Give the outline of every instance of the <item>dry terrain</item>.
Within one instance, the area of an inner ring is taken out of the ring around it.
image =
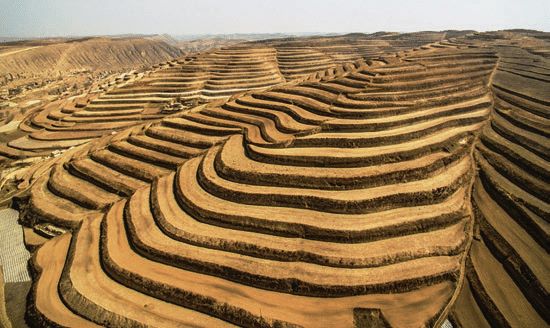
[[[17,132],[17,127],[23,118],[41,109],[46,105],[57,100],[63,100],[85,93],[100,91],[100,84],[115,84],[118,80],[122,81],[126,77],[120,73],[143,71],[152,65],[167,61],[182,54],[181,50],[162,41],[149,38],[135,37],[89,37],[91,38],[59,39],[41,39],[0,43],[0,120],[5,125],[0,128],[0,140],[5,142],[22,135]]]
[[[549,195],[550,46],[548,33],[517,30],[480,33],[468,31],[356,34],[326,37],[300,37],[244,42],[176,58],[126,75],[111,83],[98,83],[96,92],[48,102],[22,118],[0,147],[6,177],[2,184],[3,197],[20,210],[27,246],[34,250],[30,265],[33,281],[25,316],[32,326],[193,327],[243,326],[252,327],[439,327],[448,318],[455,327],[544,327],[550,323]]]

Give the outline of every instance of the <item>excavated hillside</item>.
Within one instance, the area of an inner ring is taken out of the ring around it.
[[[26,317],[35,326],[197,327],[235,326],[262,327],[438,327],[448,317],[455,327],[544,327],[550,323],[548,303],[549,177],[550,64],[546,39],[519,32],[461,33],[455,31],[445,38],[445,34],[353,36],[256,42],[170,63],[138,82],[114,89],[87,103],[75,103],[71,110],[51,110],[28,125],[51,124],[50,128],[32,133],[41,138],[28,137],[29,152],[35,151],[36,140],[70,140],[73,130],[62,130],[56,139],[53,127],[83,127],[75,138],[96,138],[30,169],[18,186],[27,193],[17,199],[30,248],[40,246],[31,259],[33,282]],[[120,133],[87,135],[91,124],[117,124],[110,117],[131,117],[139,99],[175,99],[217,99],[178,113],[163,113],[143,124],[121,125]],[[369,52],[369,57],[354,58],[352,54]],[[64,118],[78,119],[72,126]]]

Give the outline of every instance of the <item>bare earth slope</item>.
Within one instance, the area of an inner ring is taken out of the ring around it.
[[[119,84],[132,76],[155,64],[174,59],[182,54],[180,50],[161,41],[138,37],[93,37],[76,39],[45,39],[0,43],[0,124],[5,124],[0,129],[0,140],[4,143],[22,136],[28,133],[19,128],[20,123],[27,117],[35,114],[46,106],[54,106],[73,96],[97,92],[102,84]],[[128,72],[130,69],[132,74],[120,75]]]
[[[79,232],[55,239],[55,251],[42,247],[32,262],[40,273],[34,291],[34,304],[29,314],[46,321],[63,320],[68,310],[93,323],[178,325],[181,315],[165,309],[167,301],[195,312],[187,318],[200,324],[203,313],[239,325],[285,325],[316,326],[321,320],[332,326],[348,326],[370,320],[395,326],[424,326],[441,322],[462,278],[465,253],[471,237],[472,221],[468,208],[469,182],[473,173],[472,134],[486,120],[492,103],[486,86],[497,61],[493,51],[479,48],[467,49],[451,43],[364,65],[324,82],[303,82],[297,85],[284,85],[242,95],[222,104],[168,118],[88,151],[65,158],[33,185],[24,220],[42,234],[54,231],[52,225]],[[44,304],[45,287],[58,285],[60,302]],[[51,261],[45,253],[67,254],[68,261]],[[150,308],[129,310],[142,302],[152,302]],[[118,195],[133,195],[127,200],[118,200]],[[84,261],[95,260],[84,270]],[[135,291],[144,301],[136,301]]]
[[[43,74],[49,71],[65,71],[87,69],[92,71],[101,70],[115,70],[136,68],[142,66],[148,66],[169,60],[180,55],[180,50],[161,41],[139,38],[116,38],[98,37],[92,38],[79,39],[68,41],[25,41],[0,44],[0,75],[7,74],[16,74],[26,72],[32,72],[36,74]]]
[[[550,320],[549,298],[550,278],[549,236],[550,200],[549,128],[550,108],[550,61],[532,53],[530,44],[522,48],[496,40],[499,57],[499,63],[492,81],[492,90],[495,102],[489,123],[483,129],[474,153],[479,172],[475,180],[472,200],[477,228],[466,269],[469,284],[462,293],[452,315],[455,325],[466,327],[490,325],[504,327],[544,327]]]
[[[40,326],[249,326],[414,327],[439,326],[448,315],[456,326],[547,326],[548,228],[548,62],[540,54],[546,41],[511,32],[464,34],[449,32],[460,37],[438,41],[442,36],[380,34],[373,38],[323,39],[263,41],[213,52],[159,69],[146,78],[65,112],[91,141],[31,169],[19,187],[28,189],[28,196],[19,199],[22,221],[37,234],[51,238],[32,257],[33,281],[27,319]],[[137,98],[161,98],[165,92],[153,88],[172,88],[167,98],[206,99],[221,91],[219,99],[177,114],[161,113],[158,118],[107,136],[87,136],[87,113],[102,113],[96,123],[108,123],[113,111],[130,118]],[[269,71],[268,63],[273,63],[277,73],[244,81],[239,75]],[[373,51],[369,58],[350,62],[356,52]],[[246,84],[239,92],[224,94],[232,84]],[[41,122],[52,122],[56,112],[51,110]],[[416,37],[431,41],[414,48]],[[34,133],[44,139],[54,130]],[[187,68],[186,77],[172,76]],[[65,142],[72,131],[55,142]],[[394,54],[381,55],[392,46]]]
[[[404,40],[388,36],[365,35],[324,38],[314,38],[252,42],[195,55],[185,57],[155,66],[144,74],[126,76],[129,80],[115,87],[105,87],[108,91],[98,94],[89,94],[81,97],[53,102],[27,115],[18,126],[16,137],[0,146],[0,161],[9,162],[10,160],[48,155],[57,150],[64,150],[87,142],[92,139],[144,122],[157,120],[178,110],[186,109],[202,103],[226,99],[230,96],[252,90],[264,89],[287,81],[318,80],[339,75],[356,68],[358,62],[372,59],[384,54],[413,48],[442,38],[445,33],[417,33]],[[184,104],[173,107],[175,101]]]

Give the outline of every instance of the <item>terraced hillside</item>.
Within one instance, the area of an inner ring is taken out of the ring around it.
[[[342,36],[334,37],[288,38],[281,41],[274,40],[266,41],[256,41],[255,43],[260,45],[269,44],[277,49],[277,57],[280,69],[286,78],[297,78],[312,75],[318,78],[323,78],[326,74],[330,78],[333,72],[341,71],[345,66],[358,59],[373,59],[384,53],[394,53],[404,50],[410,50],[434,42],[442,41],[448,33],[440,32],[420,32],[410,34],[381,33],[367,34],[350,34]]]
[[[288,81],[292,71],[284,71],[280,58],[294,56],[301,65],[316,63],[324,70],[311,72],[295,80],[238,92],[230,97],[98,138],[30,170],[21,187],[30,189],[28,199],[20,199],[23,223],[42,236],[55,237],[40,247],[31,260],[34,279],[27,315],[30,321],[40,326],[263,326],[408,327],[439,326],[448,315],[455,326],[547,326],[547,252],[548,162],[547,153],[548,62],[530,50],[541,44],[516,33],[485,33],[441,41],[331,68],[307,50],[298,51],[298,39],[261,54],[277,57],[280,80]],[[133,96],[138,84],[127,85]]]
[[[266,88],[288,81],[328,78],[355,69],[354,61],[371,59],[382,54],[416,47],[442,38],[444,33],[419,33],[409,40],[378,39],[376,35],[303,39],[285,42],[278,40],[247,43],[197,55],[192,55],[157,66],[145,76],[141,74],[121,87],[113,88],[101,95],[91,94],[66,101],[55,102],[28,116],[19,126],[20,137],[0,145],[0,159],[5,161],[29,157],[47,156],[56,150],[63,150],[140,123],[157,120],[178,111],[193,107],[200,103],[223,99],[245,91]]]
[[[474,153],[479,172],[474,184],[472,202],[478,227],[467,264],[467,282],[452,314],[457,326],[541,327],[547,326],[550,319],[549,299],[548,292],[550,288],[549,226],[550,210],[549,120],[550,116],[550,62],[530,53],[531,48],[523,49],[504,44],[498,47],[500,62],[493,79],[492,87],[495,103],[490,122],[484,128]]]
[[[80,98],[59,105],[55,104],[37,113],[22,123],[19,127],[30,134],[8,143],[4,149],[5,156],[17,157],[49,154],[52,150],[66,148],[87,142],[91,139],[144,122],[157,120],[173,112],[169,108],[165,108],[166,104],[178,97],[185,101],[201,98],[210,100],[225,97],[235,92],[279,83],[285,80],[277,72],[274,54],[257,49],[250,54],[244,54],[239,49],[229,51],[222,50],[201,58],[183,60],[166,64],[164,68],[137,79],[139,81],[110,91],[103,95]],[[272,60],[266,59],[271,54]]]
[[[361,66],[345,76],[327,81],[284,85],[240,96],[223,104],[167,118],[127,137],[56,165],[33,186],[24,219],[42,234],[56,231],[51,225],[76,231],[53,240],[40,249],[33,261],[37,270],[42,272],[35,286],[34,307],[29,311],[38,320],[64,323],[69,312],[76,314],[74,320],[117,325],[180,325],[182,318],[200,324],[206,315],[238,325],[273,325],[290,323],[309,327],[320,319],[331,325],[349,326],[356,322],[372,320],[399,326],[433,325],[446,313],[460,278],[473,225],[467,203],[473,167],[471,152],[474,133],[487,118],[492,103],[487,85],[497,59],[493,51],[479,48],[459,49],[451,45],[414,52],[390,63],[380,62]],[[60,297],[55,304],[42,298],[53,292]],[[165,306],[189,312],[186,316],[166,310]],[[58,261],[46,255],[59,254]],[[118,194],[131,196],[120,201]],[[144,309],[140,304],[152,304]]]

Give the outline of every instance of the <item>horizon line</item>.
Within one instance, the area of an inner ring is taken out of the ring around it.
[[[407,33],[430,32],[455,31],[471,31],[479,33],[521,30],[546,33],[550,33],[547,31],[528,28],[515,27],[509,28],[484,30],[466,29],[453,29],[453,28],[438,30],[424,30],[406,31],[378,30],[373,32],[357,31],[336,32],[332,31],[306,31],[284,32],[244,32],[210,33],[171,33],[167,32],[157,33],[140,33],[136,32],[109,34],[73,34],[59,35],[37,36],[22,36],[0,35],[0,39],[20,39],[20,41],[27,39],[42,39],[65,38],[105,37],[130,36],[158,36],[167,35],[172,37],[185,36],[213,36],[236,35],[271,35],[276,34],[294,36],[292,35],[307,34],[326,35],[333,34],[342,35],[358,33],[367,35],[381,32],[390,33],[406,34]]]

